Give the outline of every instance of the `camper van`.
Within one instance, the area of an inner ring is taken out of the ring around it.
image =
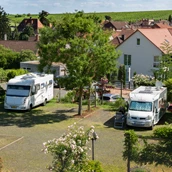
[[[29,73],[23,75],[17,76],[9,80],[7,84],[7,88],[4,103],[4,109],[15,110],[31,110],[32,108],[41,104],[46,106],[47,101],[51,100],[53,97],[53,91],[54,93],[53,86],[53,78],[54,78],[53,74],[45,74],[33,73]]]
[[[155,124],[157,124],[164,114],[165,114],[167,106],[167,88],[165,87],[153,87],[141,86],[139,87],[131,92],[130,91],[129,100],[129,105],[128,109],[126,122],[128,126],[141,127],[146,127],[152,129]]]

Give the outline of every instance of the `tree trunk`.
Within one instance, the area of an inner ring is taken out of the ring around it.
[[[82,100],[83,88],[81,86],[79,89],[79,104],[78,111],[78,115],[82,115]]]
[[[121,90],[120,95],[122,98],[122,92],[123,86],[123,82],[121,80],[121,89],[120,92]]]
[[[91,90],[91,86],[89,84],[88,93],[88,110],[89,112],[91,108],[90,107],[90,102],[91,102],[90,98]]]
[[[96,98],[97,93],[96,88],[96,84],[94,90],[95,88],[95,98],[94,102],[95,100],[94,104],[95,102],[95,108],[97,105],[97,96]]]

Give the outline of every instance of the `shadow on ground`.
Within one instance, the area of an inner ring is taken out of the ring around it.
[[[10,111],[2,110],[2,108],[0,108],[0,126],[11,126],[15,125],[19,127],[31,127],[35,125],[42,124],[44,124],[57,123],[72,117],[75,111],[75,109],[74,108],[70,108],[63,110],[57,110],[53,112],[50,112],[46,113],[45,111],[34,108],[32,111],[28,112],[29,111],[24,112],[16,111]]]
[[[114,117],[111,118],[107,121],[104,123],[104,125],[110,128],[114,128],[119,130],[123,129],[124,130],[129,130],[142,131],[149,130],[148,128],[140,127],[136,127],[126,126],[126,123],[125,123],[123,128],[115,128],[114,125]],[[167,124],[171,124],[172,122],[172,113],[167,112],[160,120],[158,123],[159,124],[155,124],[158,126],[159,125],[165,125],[167,122]]]

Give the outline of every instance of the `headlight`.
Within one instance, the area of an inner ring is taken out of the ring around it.
[[[147,120],[151,120],[152,118],[149,114],[147,117]]]
[[[25,105],[27,98],[24,98],[23,104],[24,103]]]

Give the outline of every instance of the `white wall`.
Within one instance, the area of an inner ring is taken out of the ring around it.
[[[137,31],[130,37],[127,40],[117,47],[117,50],[120,50],[122,53],[118,60],[119,64],[124,64],[124,54],[131,55],[131,77],[132,77],[134,72],[138,73],[136,74],[153,75],[152,71],[150,70],[155,69],[157,69],[153,67],[154,57],[155,56],[161,56],[162,54],[162,52],[153,44],[143,35],[138,31]],[[140,38],[140,45],[137,45],[137,38]]]

